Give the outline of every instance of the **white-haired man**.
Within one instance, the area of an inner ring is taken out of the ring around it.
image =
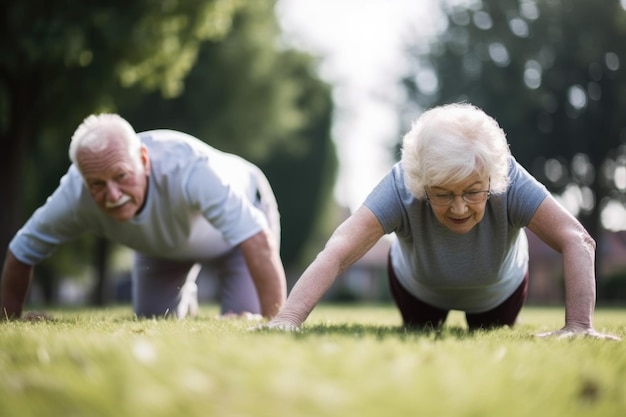
[[[138,317],[175,316],[181,318],[194,313],[197,307],[197,288],[195,282],[200,267],[210,268],[218,278],[222,314],[261,314],[266,317],[274,317],[286,298],[285,274],[279,254],[280,234],[279,215],[274,195],[266,178],[256,166],[238,156],[219,151],[189,135],[171,130],[158,130],[136,133],[128,122],[116,114],[89,115],[74,134],[68,151],[72,164],[56,190],[15,235],[8,248],[2,273],[1,304],[3,318],[21,318],[34,266],[50,255],[57,246],[76,239],[89,232],[129,247],[135,252],[131,275],[133,308]]]

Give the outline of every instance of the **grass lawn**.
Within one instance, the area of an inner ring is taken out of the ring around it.
[[[242,320],[219,320],[215,308],[203,306],[199,317],[191,320],[136,320],[127,306],[100,310],[53,310],[53,322],[0,322],[0,417],[143,416],[297,417],[304,416],[445,416],[500,417],[581,416],[622,417],[626,415],[626,343],[588,339],[560,340],[534,338],[534,333],[557,329],[563,325],[563,309],[525,307],[518,328],[468,334],[462,315],[454,311],[441,332],[406,332],[399,327],[399,315],[392,306],[335,306],[324,304],[317,307],[300,333],[249,332],[253,323]],[[598,309],[595,318],[596,329],[617,334],[626,339],[626,309]]]

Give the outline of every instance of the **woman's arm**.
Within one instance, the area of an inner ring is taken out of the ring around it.
[[[350,266],[364,255],[385,233],[379,221],[367,207],[361,206],[357,211],[336,229],[323,249],[302,275],[292,290],[284,306],[276,317],[269,323],[268,327],[289,330],[297,329],[306,319],[315,306],[340,274],[347,270]]]
[[[529,223],[528,228],[547,244],[555,250],[562,254],[562,259],[565,289],[565,326],[558,331],[545,333],[538,336],[551,336],[568,337],[580,334],[603,338],[620,339],[616,336],[600,334],[593,329],[593,314],[596,300],[595,283],[595,242],[577,219],[568,212],[552,197],[548,196],[542,203]]]

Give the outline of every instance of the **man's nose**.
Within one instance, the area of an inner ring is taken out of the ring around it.
[[[107,181],[107,200],[111,202],[116,202],[121,198],[122,194],[119,189],[119,185],[113,181],[109,181],[108,183]]]

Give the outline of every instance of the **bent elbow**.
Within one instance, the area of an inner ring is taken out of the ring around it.
[[[588,251],[593,254],[596,250],[597,245],[595,240],[586,230],[582,229],[580,239],[583,245],[586,249]]]

